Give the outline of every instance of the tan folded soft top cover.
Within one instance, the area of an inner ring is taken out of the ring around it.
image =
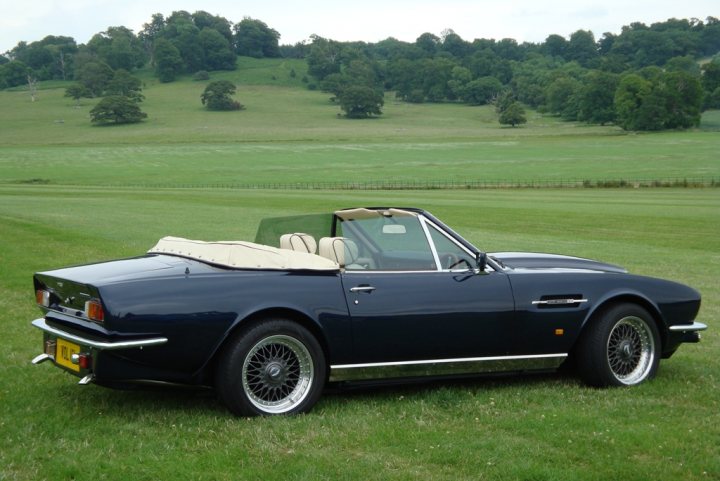
[[[212,264],[239,269],[303,270],[319,270],[328,271],[339,270],[339,265],[329,259],[312,254],[283,249],[242,241],[223,241],[209,242],[173,237],[164,237],[147,253],[174,255],[193,259]]]

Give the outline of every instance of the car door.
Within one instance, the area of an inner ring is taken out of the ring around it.
[[[405,215],[398,212],[381,216],[362,218],[343,222],[342,235],[357,247],[358,255],[342,274],[342,282],[352,322],[355,360],[365,363],[438,360],[472,357],[502,356],[514,353],[513,337],[516,333],[512,292],[506,273],[489,269],[482,272],[478,271],[475,254],[459,244],[439,227],[420,215]]]
[[[377,272],[347,271],[341,277],[351,318],[356,362],[366,363],[431,360],[510,355],[514,353],[512,336],[518,332],[514,325],[514,303],[507,276],[499,272],[477,273],[472,270],[463,271]]]

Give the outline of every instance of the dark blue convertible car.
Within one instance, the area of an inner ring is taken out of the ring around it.
[[[34,277],[36,299],[45,316],[31,323],[43,332],[42,353],[32,361],[36,364],[47,361],[80,378],[80,382],[120,388],[139,383],[167,383],[213,387],[231,412],[241,415],[297,413],[310,411],[328,383],[399,381],[417,378],[554,370],[571,358],[583,380],[594,386],[636,385],[654,376],[661,358],[669,358],[683,342],[698,342],[705,325],[695,321],[701,302],[698,291],[674,282],[629,274],[622,267],[576,257],[514,252],[484,253],[426,211],[410,208],[355,208],[319,215],[265,219],[254,242],[204,242],[166,236],[144,256],[37,273]]]

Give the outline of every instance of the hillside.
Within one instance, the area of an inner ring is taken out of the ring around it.
[[[704,178],[718,174],[716,156],[720,143],[717,133],[703,130],[640,135],[628,134],[613,126],[590,126],[529,112],[529,123],[521,128],[501,127],[491,106],[473,107],[454,103],[414,104],[397,101],[391,93],[386,93],[384,114],[376,119],[350,120],[338,116],[339,108],[329,101],[329,94],[308,90],[302,80],[306,67],[303,60],[242,58],[237,71],[212,74],[211,80],[226,78],[238,84],[237,99],[248,107],[242,112],[208,112],[201,106],[200,95],[207,83],[193,81],[189,76],[168,84],[159,83],[149,72],[141,72],[146,100],[141,105],[149,118],[140,124],[102,127],[92,125],[87,114],[96,101],[84,98],[78,108],[73,100],[63,96],[65,84],[55,81],[42,85],[36,102],[31,102],[26,90],[18,88],[0,93],[0,182],[26,182],[34,179],[52,183],[129,184],[151,183],[190,184],[195,182],[243,184],[277,182],[280,170],[286,182],[413,180],[480,180]],[[708,128],[718,130],[718,112],[706,113]],[[292,68],[298,75],[289,77]]]

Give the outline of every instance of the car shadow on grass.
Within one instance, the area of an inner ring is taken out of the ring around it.
[[[561,371],[554,373],[543,373],[537,374],[477,376],[449,379],[429,379],[425,378],[375,382],[332,384],[327,386],[316,408],[321,411],[327,404],[340,405],[365,404],[369,402],[383,403],[396,398],[417,399],[426,398],[431,401],[438,397],[445,397],[449,391],[451,396],[481,395],[491,395],[509,390],[525,389],[529,392],[538,389],[552,389],[575,388],[582,385],[573,374]],[[167,385],[138,385],[119,390],[90,385],[84,399],[92,398],[92,405],[96,408],[120,418],[153,415],[167,416],[172,415],[188,415],[232,417],[217,398],[214,391],[208,388],[190,388]],[[77,398],[76,386],[67,386],[62,397]]]

